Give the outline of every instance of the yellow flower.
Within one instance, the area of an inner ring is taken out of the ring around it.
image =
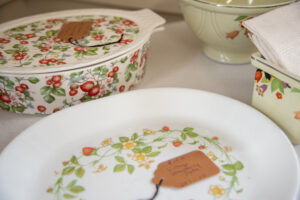
[[[110,138],[107,139],[101,142],[101,145],[104,147],[112,143],[112,139]]]
[[[144,160],[148,159],[145,153],[135,153],[133,157],[133,160],[138,161],[146,161]]]
[[[148,129],[143,129],[143,132],[149,135],[153,135],[157,133],[156,132]]]
[[[59,172],[55,170],[54,172],[55,176],[58,176],[59,174]]]
[[[211,152],[210,151],[207,155],[211,161],[215,161],[217,158],[214,153]]]
[[[218,198],[222,197],[225,193],[225,188],[224,190],[223,186],[217,185],[211,185],[208,192],[209,194],[214,196],[214,197]]]
[[[150,164],[154,162],[154,160],[152,160],[148,161],[142,162],[137,166],[141,167],[145,167],[147,170],[150,169]]]
[[[135,147],[136,143],[130,140],[124,143],[123,144],[123,149],[133,149]]]
[[[107,167],[102,164],[100,164],[98,168],[94,171],[92,172],[95,173],[99,173],[107,169]]]

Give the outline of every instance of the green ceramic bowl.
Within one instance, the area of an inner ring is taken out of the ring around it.
[[[179,0],[180,7],[186,22],[201,41],[204,53],[210,58],[217,61],[225,63],[238,64],[249,63],[250,61],[251,54],[257,51],[255,47],[248,37],[248,31],[242,24],[243,21],[247,20],[276,8],[289,4],[296,0],[215,0]]]

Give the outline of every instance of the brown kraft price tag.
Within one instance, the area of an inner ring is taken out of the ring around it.
[[[220,170],[203,152],[199,151],[194,151],[183,155],[161,163],[158,166],[154,174],[154,178],[152,180],[153,184],[158,184],[162,178],[161,185],[170,187],[181,188],[218,174]]]
[[[94,23],[92,22],[83,22],[85,21],[79,22],[75,21],[72,21],[64,23],[59,32],[58,37],[59,38],[63,41],[66,42],[82,39],[88,35],[90,31],[91,25]]]

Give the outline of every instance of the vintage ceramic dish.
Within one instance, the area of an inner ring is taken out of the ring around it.
[[[251,54],[257,51],[255,47],[248,38],[248,32],[242,24],[242,22],[281,6],[291,3],[294,0],[280,0],[262,1],[256,0],[252,1],[244,0],[235,0],[231,1],[221,0],[179,0],[181,10],[186,21],[193,31],[202,42],[204,53],[210,58],[219,62],[236,64],[249,63],[250,61]]]
[[[290,73],[283,69],[279,67],[272,64],[264,59],[259,53],[253,55],[251,61],[253,65],[257,68],[255,76],[253,92],[252,103],[254,107],[261,111],[269,117],[281,127],[291,140],[295,144],[300,144],[300,77]]]
[[[11,112],[32,114],[37,113],[48,114],[79,103],[88,101],[131,89],[140,81],[144,74],[150,37],[153,32],[160,29],[165,20],[148,9],[137,11],[129,11],[105,9],[84,9],[64,11],[43,14],[11,21],[0,25],[0,108]],[[72,44],[67,42],[63,42],[57,36],[62,25],[70,21],[92,21],[93,23],[88,36]]]
[[[239,102],[216,94],[195,90],[171,88],[159,88],[134,91],[108,97],[101,100],[93,101],[66,109],[45,118],[26,130],[8,145],[0,155],[0,199],[19,200],[87,199],[91,200],[98,199],[124,200],[149,199],[155,193],[155,185],[150,182],[159,163],[192,151],[201,151],[221,170],[218,174],[189,186],[179,189],[162,186],[155,200],[204,199],[208,200],[221,199],[294,200],[299,186],[299,162],[294,149],[286,136],[272,121],[256,110]]]

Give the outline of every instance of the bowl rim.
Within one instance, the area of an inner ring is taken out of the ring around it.
[[[277,3],[264,5],[245,6],[241,5],[226,5],[226,4],[210,2],[206,0],[191,0],[200,3],[206,4],[212,6],[214,6],[222,8],[233,8],[250,9],[263,9],[277,7],[285,5],[296,2],[296,0],[288,0],[284,2]]]

